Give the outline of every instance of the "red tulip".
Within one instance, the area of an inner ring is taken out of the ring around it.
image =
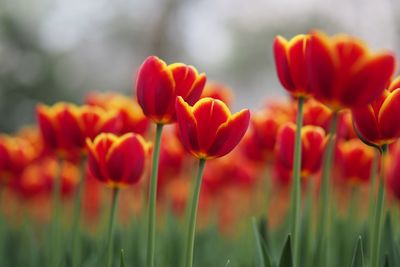
[[[294,97],[306,97],[310,95],[310,91],[307,79],[306,70],[305,52],[307,43],[308,35],[297,35],[289,41],[280,36],[275,37],[274,44],[273,43],[275,63],[278,77],[283,87]]]
[[[306,177],[316,173],[320,170],[324,150],[326,141],[325,131],[321,127],[308,125],[301,128],[301,136],[302,151],[301,174],[302,177]],[[293,161],[294,147],[296,127],[294,123],[285,123],[278,132],[276,148],[276,159],[281,168],[285,169],[292,172],[293,168]]]
[[[329,37],[325,34],[320,32],[313,32],[310,35],[306,50],[306,56],[308,79],[312,93],[316,99],[327,105],[335,111],[348,107],[350,108],[361,107],[373,101],[379,97],[387,85],[394,71],[395,65],[395,60],[393,55],[389,53],[384,53],[374,54],[360,41],[349,36],[344,35]]]
[[[332,116],[332,112],[328,107],[313,99],[308,99],[304,106],[304,112],[303,125],[310,125],[319,126],[323,128],[326,132],[329,130],[329,127]]]
[[[206,77],[204,73],[199,74],[193,66],[189,66],[182,63],[176,63],[169,65],[155,56],[149,56],[143,63],[139,69],[136,82],[136,88],[138,101],[145,115],[152,119],[155,123],[162,124],[172,123],[176,120],[175,111],[175,101],[177,96],[181,96],[186,101],[192,105],[199,99],[206,81]]]
[[[381,96],[371,104],[363,107],[352,109],[352,114],[355,128],[362,139],[367,143],[379,146],[390,143],[400,137],[400,124],[398,123],[400,115],[400,88],[398,82],[400,80],[395,80],[389,87],[389,89],[385,90]]]
[[[139,134],[128,133],[120,137],[110,133],[102,133],[93,140],[87,139],[88,163],[90,173],[96,178],[112,187],[123,187],[138,182],[143,172],[145,163],[145,159],[147,151],[147,145],[144,139]]]
[[[232,114],[227,107],[222,101],[210,98],[204,98],[200,100],[193,106],[186,103],[182,97],[178,97],[176,103],[177,120],[180,131],[182,142],[186,149],[196,157],[200,159],[208,159],[221,157],[229,153],[237,145],[244,135],[248,127],[250,118],[250,110],[244,109],[237,113]]]

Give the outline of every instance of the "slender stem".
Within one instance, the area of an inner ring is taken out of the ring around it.
[[[303,122],[303,114],[304,98],[300,97],[298,100],[298,106],[296,128],[295,142],[294,146],[293,173],[292,187],[291,204],[291,230],[293,251],[294,259],[294,266],[299,266],[299,245],[300,241],[301,215],[300,208],[301,210],[301,164],[302,158],[301,147],[301,130]]]
[[[322,180],[321,199],[319,209],[319,224],[321,228],[321,244],[318,249],[319,249],[319,255],[321,258],[322,262],[321,266],[327,266],[329,255],[329,244],[329,240],[330,206],[330,177],[333,160],[334,147],[335,143],[335,136],[337,127],[338,113],[334,112],[332,116],[327,145],[325,152],[322,170]]]
[[[379,267],[379,258],[381,246],[381,236],[383,220],[384,206],[385,196],[384,173],[384,163],[387,151],[387,145],[382,145],[381,164],[381,168],[380,172],[379,185],[377,201],[375,209],[374,222],[372,236],[371,249],[370,253],[371,257],[370,266],[375,267]]]
[[[118,200],[119,190],[118,186],[113,189],[112,196],[111,211],[110,213],[108,229],[107,244],[107,267],[111,267],[113,262],[113,233],[115,218],[116,208]]]
[[[189,214],[188,229],[187,241],[186,246],[186,250],[185,267],[193,267],[193,256],[194,246],[195,232],[197,212],[200,192],[202,179],[206,161],[205,159],[200,159],[199,162],[198,171],[196,177],[194,189],[190,203],[191,203]]]
[[[56,172],[54,178],[54,182],[52,196],[52,201],[53,207],[52,214],[51,237],[51,246],[49,250],[50,255],[49,256],[49,267],[59,266],[61,258],[60,251],[61,242],[60,237],[60,210],[61,202],[60,204],[62,177],[62,160],[58,157],[56,165]]]
[[[78,267],[79,265],[81,253],[80,244],[80,221],[81,209],[82,195],[82,191],[84,183],[84,178],[85,171],[86,161],[84,157],[82,157],[80,163],[80,175],[79,179],[74,198],[74,211],[73,215],[72,234],[72,267]]]
[[[155,236],[156,214],[156,206],[157,186],[158,170],[158,166],[160,150],[161,139],[163,124],[157,124],[156,128],[156,132],[154,148],[152,160],[152,167],[150,183],[150,187],[148,205],[148,232],[147,255],[147,267],[154,267],[155,241]]]

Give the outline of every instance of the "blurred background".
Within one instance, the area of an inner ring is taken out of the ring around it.
[[[49,104],[62,100],[80,103],[87,92],[95,90],[102,91],[112,90],[131,94],[136,70],[143,60],[150,54],[158,55],[168,63],[179,61],[196,66],[199,71],[207,73],[208,79],[222,82],[232,87],[236,96],[234,110],[244,107],[257,108],[266,100],[284,95],[275,74],[271,47],[274,36],[280,34],[287,38],[299,33],[307,32],[311,29],[320,29],[330,34],[345,32],[366,40],[373,49],[390,49],[397,54],[400,50],[400,2],[395,0],[278,0],[274,1],[260,0],[113,0],[0,0],[0,132],[11,132],[26,124],[34,123],[35,117],[34,108],[39,101]]]

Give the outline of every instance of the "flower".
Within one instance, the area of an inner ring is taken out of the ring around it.
[[[186,149],[196,157],[202,159],[210,159],[224,156],[230,152],[240,141],[244,135],[248,127],[250,118],[250,113],[248,109],[244,109],[237,113],[232,114],[223,102],[219,100],[211,98],[204,98],[200,100],[193,106],[186,103],[182,97],[178,97],[176,103],[177,120],[180,131],[181,140]]]
[[[332,112],[329,108],[317,101],[311,98],[305,102],[304,108],[304,112],[303,125],[311,125],[318,126],[322,127],[327,133],[329,131],[330,121],[331,123]]]
[[[307,177],[318,172],[321,166],[323,153],[325,148],[326,140],[325,130],[318,126],[307,125],[302,127],[301,132],[302,155],[301,166],[301,177]],[[289,122],[282,125],[278,133],[276,147],[276,163],[281,171],[286,170],[292,172],[293,170],[294,147],[296,127],[294,123]]]
[[[88,105],[97,106],[101,107],[108,111],[118,111],[121,122],[119,125],[118,134],[122,134],[132,132],[144,135],[148,129],[149,121],[147,117],[143,113],[136,99],[132,99],[124,95],[116,93],[105,93],[93,92],[88,94],[85,101]]]
[[[209,97],[223,101],[228,107],[232,104],[233,100],[233,93],[231,88],[223,84],[215,82],[207,82],[206,86],[205,86],[201,96],[201,98]]]
[[[95,138],[99,133],[106,132],[112,132],[114,133],[118,131],[120,120],[117,112],[107,112],[103,109],[98,107],[83,105],[85,106],[77,106],[73,104],[60,102],[52,106],[40,105],[37,108],[37,118],[41,133],[45,142],[46,146],[55,151],[72,154],[82,151],[85,147],[85,142],[86,138]]]
[[[285,39],[281,36],[277,36],[274,41],[273,47],[274,53],[275,64],[278,77],[283,87],[294,97],[306,97],[310,95],[310,91],[307,79],[306,70],[305,52],[307,43],[308,35],[299,34],[295,36],[289,41]]]
[[[123,187],[138,182],[143,173],[148,146],[144,139],[139,134],[129,133],[119,137],[110,133],[102,133],[96,137],[93,141],[88,138],[86,142],[87,144],[89,173],[100,181],[105,183],[112,187]]]
[[[204,87],[206,80],[206,75],[203,73],[199,74],[197,70],[193,66],[189,66],[182,63],[176,63],[168,65],[158,57],[150,56],[143,63],[138,70],[136,82],[136,89],[138,101],[145,115],[152,119],[155,123],[162,124],[167,124],[172,123],[176,120],[175,111],[175,101],[177,96],[182,96],[183,99],[192,105],[199,99]]]
[[[391,83],[388,89],[384,91],[382,95],[376,100],[367,106],[352,109],[352,115],[355,129],[358,133],[361,139],[368,144],[376,146],[380,146],[391,143],[395,140],[400,137],[400,125],[397,123],[400,116],[400,77]]]
[[[321,32],[314,32],[310,34],[308,43],[306,47],[306,58],[308,79],[311,91],[315,98],[335,111],[348,107],[349,108],[359,107],[370,103],[380,96],[387,85],[394,71],[395,65],[395,59],[392,54],[385,52],[374,54],[360,41],[352,37],[345,35],[341,35],[330,37]]]
[[[374,152],[372,148],[365,145],[358,139],[350,139],[352,140],[338,142],[337,152],[338,168],[341,175],[342,180],[353,184],[362,183],[369,181],[371,173],[371,169],[373,161],[374,156]]]

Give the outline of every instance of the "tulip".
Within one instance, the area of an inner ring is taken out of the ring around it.
[[[322,161],[322,155],[325,147],[326,139],[325,132],[322,127],[308,125],[301,128],[301,142],[303,154],[301,165],[301,177],[305,178],[317,173],[320,169]],[[287,123],[282,125],[277,135],[276,152],[276,160],[283,168],[292,172],[294,167],[293,158],[294,149],[293,145],[295,141],[296,125],[293,123]]]
[[[378,147],[389,144],[393,142],[400,137],[400,126],[398,123],[398,119],[400,115],[400,87],[396,88],[392,88],[392,91],[386,90],[384,91],[382,96],[370,104],[363,107],[352,109],[352,113],[354,125],[356,131],[364,142],[373,146]]]
[[[89,171],[93,177],[106,184],[113,189],[111,211],[109,219],[107,246],[107,266],[111,267],[113,263],[113,241],[112,237],[116,206],[117,205],[119,189],[138,182],[143,173],[145,164],[145,158],[147,151],[147,144],[140,135],[129,133],[119,137],[109,133],[102,133],[93,140],[87,139],[88,163]]]
[[[157,126],[154,146],[150,184],[148,215],[149,224],[148,231],[147,260],[147,267],[154,267],[155,241],[156,201],[158,169],[158,165],[161,137],[163,125],[172,123],[176,121],[175,106],[175,101],[177,96],[181,96],[187,101],[192,104],[196,102],[200,97],[206,81],[206,77],[204,73],[199,74],[193,66],[189,66],[182,63],[176,63],[168,65],[158,57],[150,56],[143,62],[138,71],[136,82],[136,90],[138,102],[146,116],[155,122]]]
[[[232,115],[226,104],[219,100],[211,98],[204,98],[200,100],[191,107],[182,97],[178,97],[176,101],[176,108],[177,120],[183,145],[193,156],[199,159],[199,165],[192,197],[189,217],[189,224],[186,248],[185,266],[190,267],[193,265],[193,254],[195,231],[196,218],[199,198],[202,178],[206,160],[221,157],[231,152],[240,141],[244,135],[248,127],[250,118],[250,111],[246,109]]]
[[[181,96],[186,101],[190,104],[194,104],[199,99],[204,87],[206,81],[206,77],[204,73],[199,74],[193,66],[189,66],[182,63],[176,63],[168,65],[160,59],[154,56],[151,56],[146,59],[138,70],[136,82],[136,89],[138,101],[143,110],[144,114],[158,124],[168,124],[174,122],[176,118],[175,113],[175,100],[177,96]]]

